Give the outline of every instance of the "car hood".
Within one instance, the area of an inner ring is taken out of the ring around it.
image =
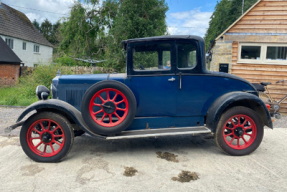
[[[58,80],[58,83],[61,84],[94,84],[96,82],[104,80],[107,80],[109,76],[109,74],[82,74],[78,75],[62,75],[55,78],[54,79],[54,80]]]

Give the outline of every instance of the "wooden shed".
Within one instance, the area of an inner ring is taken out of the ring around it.
[[[280,99],[287,94],[287,83],[275,83],[275,82],[283,79],[287,80],[287,6],[287,0],[259,0],[244,14],[220,35],[215,40],[213,45],[209,51],[211,56],[210,71],[219,71],[223,69],[228,67],[228,72],[246,79],[252,83],[269,82],[274,83],[268,86],[274,99]],[[287,112],[287,100],[282,105],[280,112]]]

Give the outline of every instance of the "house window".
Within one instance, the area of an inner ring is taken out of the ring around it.
[[[13,49],[13,39],[7,38],[5,40],[8,46],[12,49]]]
[[[271,44],[263,43],[259,44],[251,43],[241,43],[239,44],[238,59],[238,63],[242,63],[261,64],[286,64],[287,66],[287,45],[277,44]]]
[[[40,48],[39,45],[34,45],[34,53],[39,53],[40,52]]]
[[[281,47],[271,46],[267,46],[267,60],[272,60],[283,61],[285,60],[286,62],[287,48],[287,47]]]
[[[26,50],[26,42],[23,42],[22,49],[25,50]]]
[[[258,59],[259,61],[260,57],[261,51],[261,46],[242,46],[241,53],[241,59],[253,59],[251,60]]]

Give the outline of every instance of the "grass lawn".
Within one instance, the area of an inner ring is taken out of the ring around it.
[[[0,105],[19,106],[28,106],[38,100],[36,96],[36,93],[34,97],[27,97],[23,96],[23,87],[19,86],[13,86],[15,87],[0,88]]]

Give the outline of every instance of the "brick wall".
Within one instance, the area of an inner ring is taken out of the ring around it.
[[[17,81],[19,77],[19,72],[20,64],[0,64],[0,87],[9,86],[14,85]]]

